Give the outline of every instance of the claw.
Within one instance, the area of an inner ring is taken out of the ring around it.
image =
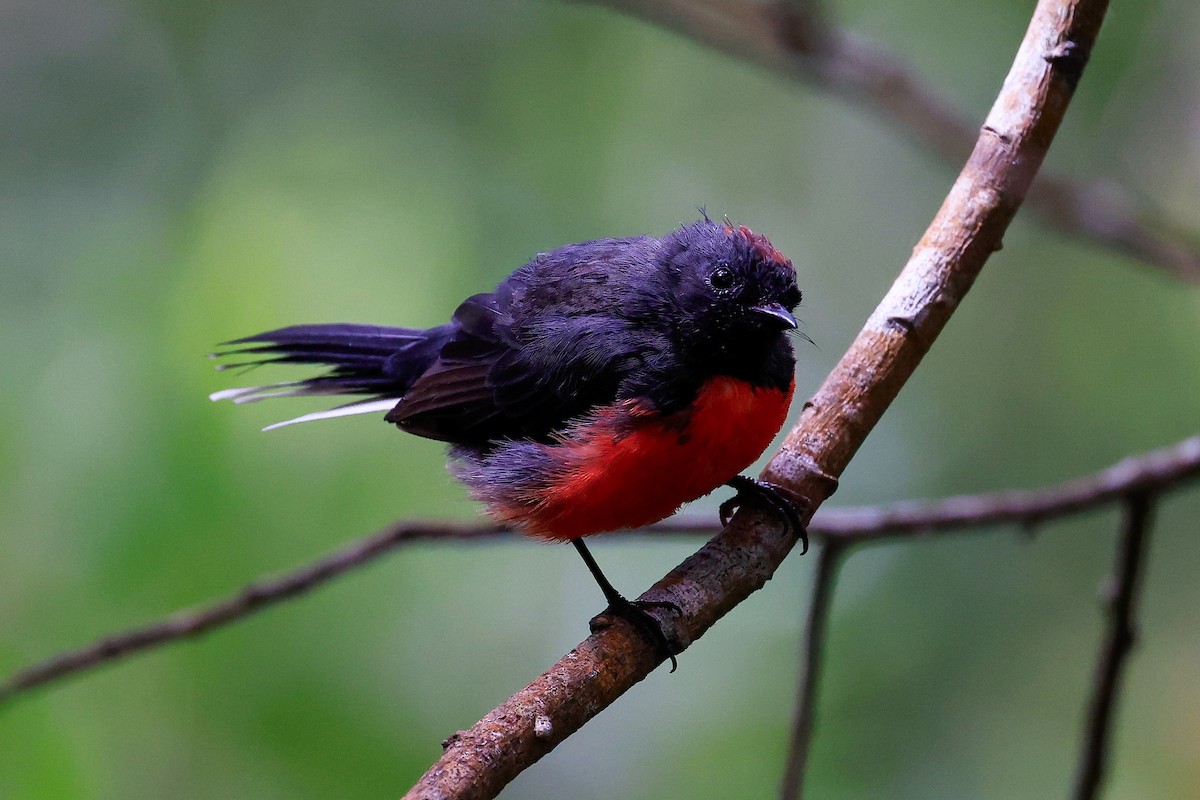
[[[652,608],[667,608],[677,616],[683,616],[682,610],[677,604],[667,601],[629,601],[617,591],[604,575],[582,539],[574,539],[572,543],[593,576],[609,604],[608,608],[594,619],[591,626],[593,631],[604,626],[603,622],[596,622],[606,616],[616,616],[624,618],[641,631],[657,645],[660,651],[670,660],[672,674],[677,668],[676,651],[662,629],[661,622],[646,610]]]
[[[800,538],[802,545],[801,555],[807,552],[809,543],[799,506],[800,502],[791,492],[777,485],[745,476],[738,475],[726,483],[738,493],[721,503],[719,507],[719,515],[722,526],[727,526],[735,510],[749,502],[755,502],[779,515],[787,528]]]
[[[663,631],[659,622],[647,609],[652,608],[666,608],[677,616],[682,616],[682,610],[677,604],[667,601],[630,601],[622,596],[618,595],[610,601],[610,605],[597,617],[612,616],[620,617],[628,621],[654,642],[662,653],[666,655],[671,664],[670,673],[675,672],[678,665],[671,643]]]

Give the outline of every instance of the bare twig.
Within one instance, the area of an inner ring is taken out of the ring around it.
[[[1002,238],[1044,158],[1087,61],[1107,6],[1106,0],[1041,0],[1010,72],[965,168],[901,275],[817,394],[806,404],[799,423],[763,475],[806,500],[810,513],[835,490],[838,477],[932,344]],[[597,631],[547,671],[467,730],[448,738],[442,757],[405,796],[409,798],[489,798],[661,664],[665,654],[622,620]],[[641,596],[643,600],[671,602],[682,614],[655,613],[664,631],[680,651],[770,578],[797,541],[776,521],[744,508],[725,530]]]
[[[781,800],[800,799],[803,793],[803,783],[816,715],[817,688],[820,678],[826,632],[834,587],[846,544],[834,540],[826,543],[822,548],[815,575],[805,628],[802,650],[802,672],[800,677],[790,742],[780,794]]]
[[[1200,475],[1200,435],[1157,450],[1126,459],[1102,471],[1039,490],[965,495],[937,501],[908,501],[882,506],[821,510],[807,528],[811,538],[848,545],[1009,523],[1030,525],[1103,506],[1136,491],[1166,492]],[[69,651],[17,671],[0,684],[0,704],[24,692],[103,665],[138,652],[201,635],[254,614],[320,586],[408,544],[419,542],[474,541],[510,535],[508,530],[491,524],[442,522],[400,521],[279,577],[254,581],[231,597],[200,607],[178,611],[166,619],[104,637],[80,649]],[[616,533],[652,536],[714,534],[720,530],[712,516],[680,515],[640,531]]]
[[[147,649],[175,641],[197,637],[216,627],[245,618],[270,606],[306,592],[403,544],[427,540],[462,540],[494,535],[500,531],[493,525],[466,526],[446,523],[400,523],[367,537],[279,578],[259,580],[244,587],[235,595],[204,607],[180,611],[163,620],[141,627],[107,636],[85,647],[63,653],[19,671],[0,684],[0,704],[23,692]]]
[[[1151,491],[1159,494],[1200,476],[1200,436],[1193,436],[1175,444],[1133,457],[1129,457],[1104,470],[1039,490],[1004,492],[958,496],[935,502],[907,501],[885,506],[838,510],[820,515],[811,530],[816,535],[832,540],[857,543],[882,540],[934,531],[957,531],[965,528],[1008,523],[1035,525],[1051,518],[1077,513],[1118,501],[1133,493]]]
[[[1136,641],[1135,603],[1138,591],[1142,565],[1147,549],[1155,495],[1148,491],[1139,491],[1128,495],[1124,520],[1118,544],[1116,571],[1112,585],[1108,587],[1109,630],[1098,657],[1074,794],[1075,800],[1092,800],[1098,796],[1105,772],[1118,687],[1125,662]]]
[[[958,165],[969,153],[977,132],[969,117],[926,83],[902,57],[857,34],[826,22],[810,2],[747,3],[734,0],[592,0],[684,35],[720,52],[757,65],[786,78],[807,82],[872,112],[948,162]],[[1043,223],[1065,234],[1089,239],[1188,281],[1200,281],[1200,248],[1195,233],[1185,233],[1133,210],[1135,202],[1111,183],[1080,183],[1044,172],[1030,191],[1027,204]]]

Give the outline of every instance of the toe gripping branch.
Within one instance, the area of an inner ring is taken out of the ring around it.
[[[608,602],[608,608],[591,621],[593,631],[611,624],[611,617],[623,618],[655,644],[660,652],[671,662],[671,673],[677,669],[676,655],[684,648],[668,635],[658,617],[651,613],[651,609],[666,609],[678,618],[683,616],[682,610],[676,603],[665,601],[628,600],[616,590],[604,575],[581,538],[572,541]],[[808,551],[808,540],[803,520],[805,504],[790,491],[772,483],[738,475],[725,484],[736,490],[736,494],[722,503],[719,510],[722,525],[727,525],[735,510],[743,505],[752,504],[776,514],[782,519],[787,529],[800,538],[803,553]]]
[[[782,519],[787,529],[800,538],[802,547],[801,554],[807,553],[809,544],[806,529],[802,518],[805,504],[789,490],[775,484],[745,476],[739,475],[724,484],[736,490],[735,495],[721,503],[719,510],[721,525],[726,526],[737,509],[743,505],[752,504],[776,514]]]
[[[673,642],[663,629],[662,624],[648,609],[663,608],[669,610],[677,617],[683,616],[682,609],[675,603],[667,601],[630,601],[620,594],[606,578],[588,549],[581,539],[571,540],[602,591],[609,606],[592,621],[592,631],[610,625],[604,618],[619,617],[626,620],[654,643],[662,654],[670,660],[672,674],[678,665],[675,655],[682,650],[681,646]]]

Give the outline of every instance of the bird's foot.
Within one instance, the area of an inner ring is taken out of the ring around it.
[[[775,513],[784,521],[786,528],[800,538],[802,545],[802,556],[808,549],[808,538],[802,519],[803,502],[790,491],[772,483],[744,476],[738,475],[725,484],[738,492],[734,496],[721,503],[719,510],[721,525],[726,526],[736,509],[748,503],[754,503]]]
[[[631,601],[619,594],[615,594],[609,598],[609,605],[602,613],[592,620],[592,630],[608,626],[605,617],[619,617],[625,619],[652,641],[670,661],[672,674],[677,668],[676,653],[681,652],[664,631],[661,622],[648,609],[661,608],[671,611],[677,617],[682,616],[682,610],[676,603],[668,601],[649,601],[639,600]]]

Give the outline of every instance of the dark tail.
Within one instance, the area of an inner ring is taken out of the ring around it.
[[[227,342],[213,357],[232,360],[218,366],[218,370],[249,369],[265,364],[304,364],[323,365],[331,368],[313,377],[302,380],[224,390],[210,395],[211,400],[231,400],[237,403],[255,402],[266,398],[321,395],[366,395],[364,399],[326,411],[311,414],[271,426],[267,429],[297,422],[389,410],[432,364],[451,334],[450,324],[426,330],[350,324],[296,325]]]

